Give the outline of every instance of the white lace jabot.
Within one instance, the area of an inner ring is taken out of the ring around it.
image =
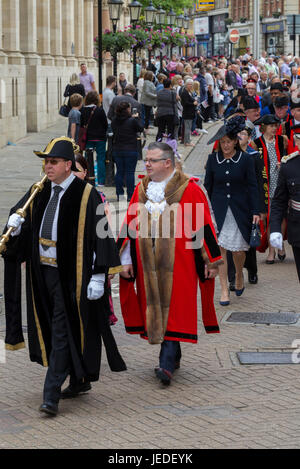
[[[155,212],[159,209],[160,214],[165,210],[166,204],[165,194],[165,190],[167,183],[171,180],[177,170],[175,169],[170,176],[166,179],[160,182],[151,181],[148,185],[146,192],[148,199],[145,206],[149,213]]]

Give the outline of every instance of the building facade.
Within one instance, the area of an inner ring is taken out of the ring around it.
[[[198,44],[197,49],[198,55],[214,56],[229,55],[236,57],[243,55],[248,50],[253,53],[254,45],[254,27],[253,23],[254,5],[254,0],[216,0],[211,2],[196,0],[194,8],[194,31],[196,35]],[[276,55],[287,54],[300,55],[300,36],[291,37],[288,31],[287,20],[287,16],[300,13],[300,0],[259,0],[259,49],[268,53]],[[229,40],[229,35],[231,30],[237,30],[239,37],[238,42],[232,45]]]
[[[293,54],[299,56],[300,52],[299,45],[299,36],[296,36],[295,41],[289,36],[287,22],[287,15],[299,14],[299,0],[259,0],[260,23],[259,27],[260,41],[259,40],[260,51],[265,51],[269,54],[279,55],[284,54]],[[253,4],[253,0],[229,0],[228,5],[228,26],[229,30],[238,29],[240,38],[238,43],[233,46],[233,55],[236,57],[244,54],[247,48],[253,51],[253,15],[254,11]]]
[[[58,117],[58,111],[63,101],[63,93],[72,73],[79,73],[79,66],[82,61],[86,62],[89,70],[97,76],[97,63],[94,58],[94,0],[0,0],[0,60],[1,82],[0,89],[0,146],[4,146],[9,142],[14,142],[29,132],[37,132],[47,127],[56,121]]]

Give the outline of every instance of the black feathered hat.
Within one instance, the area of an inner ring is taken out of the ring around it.
[[[229,134],[235,136],[240,132],[245,129],[245,118],[241,116],[235,116],[237,117],[233,117],[226,122],[217,132],[207,143],[208,145],[220,139]]]

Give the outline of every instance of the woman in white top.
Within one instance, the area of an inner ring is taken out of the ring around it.
[[[143,87],[144,81],[144,77],[147,70],[145,69],[141,69],[140,76],[139,74],[139,79],[138,79],[136,87],[138,91],[138,101],[140,102],[141,95]]]

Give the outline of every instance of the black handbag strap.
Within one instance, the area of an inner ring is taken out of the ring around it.
[[[89,124],[90,124],[90,122],[95,111],[97,106],[94,106],[94,107],[92,111],[88,120],[87,125],[86,123],[83,127],[87,129]]]

